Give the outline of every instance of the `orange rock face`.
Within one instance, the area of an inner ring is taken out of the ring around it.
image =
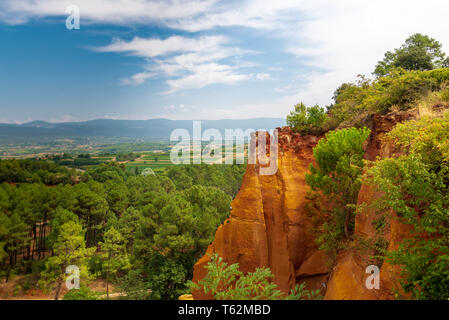
[[[239,263],[241,272],[254,272],[257,267],[269,267],[275,276],[274,281],[284,293],[294,288],[299,279],[317,277],[328,273],[324,254],[316,255],[317,250],[311,230],[311,222],[305,211],[306,195],[309,189],[305,181],[305,175],[313,158],[312,151],[319,139],[313,136],[302,137],[285,128],[279,131],[279,146],[278,169],[277,174],[270,176],[263,176],[259,174],[259,165],[248,165],[239,193],[233,201],[230,218],[219,227],[216,233],[214,242],[208,248],[207,253],[195,264],[193,281],[197,282],[205,276],[204,266],[209,262],[209,254],[218,253],[228,264]],[[211,298],[198,291],[193,293],[195,299],[204,299]]]

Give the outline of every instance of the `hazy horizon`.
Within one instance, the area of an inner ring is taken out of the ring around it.
[[[51,121],[38,119],[29,121],[21,122],[0,122],[0,124],[17,125],[22,125],[26,124],[42,122],[52,124],[78,123],[85,122],[101,120],[122,121],[145,121],[156,120],[179,121],[234,121],[257,120],[267,119],[272,120],[281,120],[285,121],[285,119],[280,117],[253,117],[255,118],[232,119],[231,118],[225,119],[178,119],[159,118],[137,119],[123,119],[101,118],[96,118],[85,120],[61,121]]]

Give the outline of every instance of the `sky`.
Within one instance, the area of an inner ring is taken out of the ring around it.
[[[79,121],[102,118],[119,119],[141,119],[160,118],[194,120],[241,119],[264,117],[284,118],[296,103],[329,105],[334,91],[342,83],[355,81],[358,74],[369,76],[386,51],[399,47],[409,35],[420,32],[443,42],[444,51],[449,52],[449,29],[445,26],[449,12],[449,2],[442,0],[415,1],[391,0],[366,1],[342,0],[190,0],[0,0],[0,123],[19,123],[38,120],[54,122]],[[66,9],[74,4],[79,10],[80,28],[68,30],[65,21],[74,22]]]

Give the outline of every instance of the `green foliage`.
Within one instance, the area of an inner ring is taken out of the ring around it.
[[[324,108],[319,107],[318,105],[308,108],[302,103],[295,105],[294,110],[289,113],[291,114],[287,116],[287,125],[291,126],[294,131],[300,132],[304,134],[318,134],[322,132],[322,127],[327,118]]]
[[[79,289],[72,289],[70,290],[64,295],[63,300],[98,300],[99,294],[94,292],[89,288],[81,285]]]
[[[370,80],[361,75],[356,83],[343,83],[335,92],[333,98],[335,103],[329,107],[328,118],[322,127],[326,129],[333,129],[339,127],[361,127],[367,124],[373,114],[384,114],[394,110],[405,110],[416,107],[417,102],[427,96],[432,92],[445,89],[449,80],[449,60],[441,50],[441,44],[433,39],[420,34],[415,34],[409,38],[403,46],[393,52],[387,52],[384,60],[378,63],[375,73],[378,77],[374,80]],[[442,101],[449,101],[449,94],[441,94]]]
[[[190,277],[188,274],[188,269],[178,261],[159,255],[154,255],[152,260],[150,262],[149,279],[151,291],[150,297],[153,299],[172,300],[177,300],[179,296],[186,293],[186,282]]]
[[[208,244],[212,241],[217,227],[228,215],[230,203],[230,197],[214,187],[195,186],[189,189],[169,195],[163,194],[154,198],[151,205],[147,205],[143,210],[144,217],[135,239],[134,257],[136,266],[145,270],[151,284],[152,298],[175,299],[184,292],[186,281],[191,277],[193,264],[204,252]]]
[[[361,126],[369,120],[370,115],[379,113],[383,114],[396,109],[405,110],[416,107],[416,102],[430,93],[441,89],[449,78],[449,69],[445,69],[422,72],[423,71],[411,71],[407,72],[401,69],[389,73],[387,76],[371,81],[361,77],[357,83],[353,84],[344,84],[338,88],[334,94],[334,99],[335,103],[330,107],[330,117],[326,124],[331,128],[339,126]]]
[[[120,233],[112,226],[108,231],[105,232],[103,242],[99,243],[101,250],[101,256],[103,260],[103,264],[102,269],[106,274],[107,288],[107,296],[109,299],[109,282],[112,277],[113,280],[118,273],[122,273],[126,271],[131,267],[128,256],[126,252],[126,248],[125,244],[124,239]]]
[[[27,182],[30,183],[43,183],[49,185],[53,185],[61,183],[67,184],[68,183],[74,183],[74,178],[76,174],[75,170],[70,170],[58,165],[57,165],[50,161],[22,160],[0,160],[0,183],[6,182],[23,183]]]
[[[116,155],[116,161],[133,161],[140,157],[140,154],[136,154],[136,153],[131,152],[129,153],[121,153]]]
[[[449,118],[447,113],[443,118],[426,118],[401,124],[391,131],[388,138],[407,154],[396,158],[377,161],[367,174],[367,181],[381,190],[384,194],[376,204],[379,208],[389,208],[395,211],[402,221],[412,226],[412,236],[401,243],[399,249],[387,254],[386,259],[390,262],[401,266],[403,274],[402,286],[405,291],[412,293],[415,298],[422,299],[449,299],[449,205],[448,168],[449,150],[447,140],[449,133]]]
[[[319,292],[314,291],[310,292],[305,289],[305,284],[297,285],[293,291],[287,296],[279,290],[276,284],[272,283],[273,275],[269,268],[259,268],[254,272],[244,275],[239,269],[239,264],[228,265],[223,259],[216,254],[211,256],[211,260],[206,267],[208,271],[207,275],[197,284],[189,281],[189,286],[191,290],[196,290],[201,289],[207,294],[211,294],[214,299],[219,300],[303,300],[320,299]]]
[[[435,118],[430,117],[426,117],[416,121],[410,121],[399,124],[387,135],[387,139],[409,153],[422,157],[423,162],[431,166],[432,170],[439,171],[442,165],[448,163],[449,159],[449,112],[446,112],[443,116]]]
[[[210,186],[218,188],[232,197],[235,197],[240,187],[242,177],[245,171],[245,166],[241,165],[209,165],[204,164],[200,165],[195,165],[173,166],[167,171],[167,176],[175,185],[177,190],[182,190],[187,189],[195,185]]]
[[[80,278],[84,279],[88,279],[89,275],[87,271],[87,259],[95,252],[95,248],[85,248],[84,232],[80,224],[73,221],[69,221],[61,226],[59,235],[54,246],[54,255],[47,260],[44,271],[41,275],[40,285],[48,290],[55,282],[57,285],[55,299],[57,299],[59,294],[62,283],[66,277],[65,271],[67,266],[72,265],[76,265],[80,271]]]
[[[53,218],[51,222],[51,228],[52,230],[48,237],[49,243],[52,247],[58,238],[60,231],[61,227],[66,223],[72,221],[78,223],[79,223],[79,220],[77,215],[76,215],[72,212],[64,209],[60,207],[57,207]]]
[[[239,165],[198,165],[178,166],[147,176],[130,174],[123,165],[112,163],[89,168],[80,177],[75,185],[66,184],[61,180],[54,186],[47,186],[41,183],[46,168],[52,172],[66,172],[65,168],[43,161],[36,164],[31,161],[0,161],[0,169],[4,169],[4,178],[8,182],[20,182],[20,184],[0,183],[0,272],[7,280],[10,274],[17,272],[31,273],[32,279],[48,290],[56,289],[55,296],[65,280],[65,265],[72,264],[79,266],[82,274],[82,285],[97,275],[106,279],[107,283],[121,283],[127,278],[126,285],[130,298],[143,297],[157,299],[177,299],[179,295],[186,292],[186,281],[192,277],[194,263],[203,255],[208,245],[213,239],[217,227],[228,217],[231,199],[239,190],[245,166]],[[137,278],[143,281],[146,290],[141,294],[132,289]],[[23,179],[8,172],[11,168],[19,172],[27,171]]]
[[[333,204],[333,208],[327,220],[322,225],[322,235],[317,239],[322,248],[332,252],[338,251],[339,246],[339,242],[345,235],[348,240],[352,229],[354,206],[357,202],[358,193],[361,186],[361,177],[364,164],[363,157],[364,153],[363,146],[371,131],[365,128],[362,129],[350,128],[331,132],[326,135],[325,139],[321,140],[313,151],[317,166],[311,164],[310,169],[311,173],[306,175],[306,182],[311,186],[314,191],[319,191],[325,196],[329,203]]]
[[[442,90],[440,94],[440,99],[444,102],[449,102],[449,88],[445,88],[447,89]]]
[[[402,68],[406,70],[432,70],[436,68],[447,67],[449,61],[446,57],[445,53],[442,52],[442,44],[434,39],[418,33],[411,36],[406,41],[401,47],[393,52],[388,51],[382,61],[379,61],[373,73],[379,77],[387,75],[396,68]]]
[[[149,291],[150,286],[143,276],[141,270],[129,270],[131,271],[122,277],[117,279],[117,286],[120,290],[126,294],[126,298],[132,300],[146,300],[150,299],[150,289]]]

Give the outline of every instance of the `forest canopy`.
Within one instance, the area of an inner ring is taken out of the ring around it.
[[[114,284],[131,297],[158,299],[176,299],[186,291],[186,282],[191,278],[194,264],[212,240],[216,229],[229,215],[231,198],[237,193],[245,167],[236,165],[222,166],[211,165],[173,166],[164,173],[156,175],[136,175],[128,172],[123,165],[112,163],[92,168],[77,176],[76,172],[46,161],[22,160],[2,160],[0,164],[0,175],[3,182],[0,187],[0,274],[5,281],[9,280],[12,274],[26,274],[26,287],[35,286],[54,293],[58,299],[66,267],[70,265],[77,265],[81,271],[81,282],[85,285],[99,276]],[[83,292],[91,298],[91,293],[85,288]]]

